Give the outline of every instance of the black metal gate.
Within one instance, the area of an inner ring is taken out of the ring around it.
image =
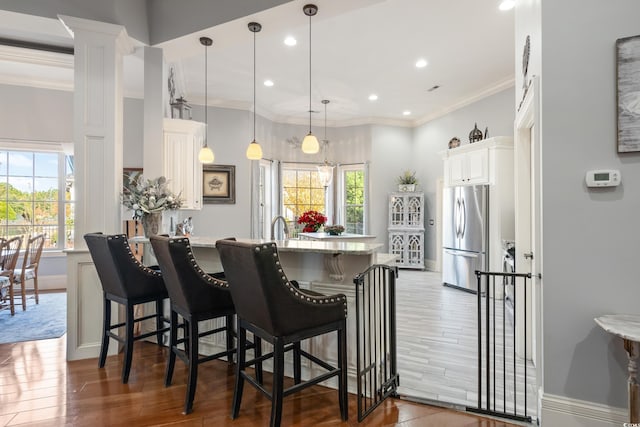
[[[397,268],[384,265],[374,265],[354,278],[356,301],[357,372],[357,399],[358,421],[360,422],[388,397],[396,394],[396,390],[399,385],[399,376],[397,371],[396,334],[395,287],[397,275]]]
[[[528,290],[531,285],[531,274],[487,272],[476,271],[478,285],[477,300],[478,378],[478,408],[466,408],[471,411],[528,422],[532,419],[530,415],[527,394],[532,392],[528,376],[527,359],[527,337],[531,332],[527,325]],[[523,340],[523,355],[517,355],[517,346],[522,343],[518,340]]]

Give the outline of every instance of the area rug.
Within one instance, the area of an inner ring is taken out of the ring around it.
[[[20,298],[16,300],[15,315],[12,317],[8,307],[0,310],[0,344],[16,342],[58,338],[66,332],[66,293],[55,292],[57,293],[39,293],[39,304],[35,303],[34,295],[29,295],[27,301],[27,310],[23,312]]]

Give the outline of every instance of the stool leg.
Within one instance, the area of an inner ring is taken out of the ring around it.
[[[21,289],[22,307],[24,312],[26,309],[26,285],[25,280],[21,275],[21,282],[20,280]]]
[[[189,365],[189,369],[187,387],[187,391],[185,403],[184,414],[188,414],[192,412],[193,402],[197,385],[198,365],[198,360],[199,356],[198,351],[198,320],[192,319],[189,323],[189,349],[188,353]]]
[[[157,344],[161,346],[163,345],[163,332],[161,332],[164,326],[163,321],[163,301],[164,300],[160,299],[156,301],[156,329],[157,333],[156,334]]]
[[[236,364],[236,376],[232,408],[231,418],[235,419],[238,415],[241,403],[244,383],[244,374],[246,358],[246,329],[240,326],[240,322],[238,319],[237,330]]]
[[[110,339],[108,333],[110,329],[111,309],[111,301],[107,299],[106,294],[103,297],[103,324],[102,339],[100,355],[99,360],[99,369],[104,367],[108,351],[109,343]]]
[[[263,383],[263,364],[261,360],[254,365],[256,380],[261,386]],[[254,334],[254,357],[257,358],[262,356],[261,338]]]
[[[347,358],[346,349],[347,345],[346,340],[346,321],[341,328],[337,330],[338,337],[338,366],[340,370],[340,373],[338,378],[339,382],[338,388],[340,413],[343,421],[348,421],[348,401],[347,378]]]
[[[293,344],[293,359],[294,367],[293,365],[294,371],[294,384],[301,384],[301,355],[300,351],[301,349],[301,345],[299,341]]]
[[[233,323],[233,315],[225,315],[226,337],[226,351],[231,352],[233,349],[234,338]],[[233,354],[229,352],[227,359],[228,363],[231,364],[233,363]]]
[[[127,304],[126,308],[125,333],[124,358],[124,365],[122,375],[122,383],[125,384],[128,382],[131,366],[133,352],[134,332],[134,304]]]
[[[280,337],[276,337],[274,342],[273,353],[273,378],[272,401],[272,405],[270,425],[272,427],[279,427],[281,423],[282,412],[283,394],[284,366],[284,346],[283,341]]]
[[[169,352],[167,365],[165,375],[165,388],[171,385],[174,368],[175,364],[177,347],[177,342],[178,316],[176,312],[171,307],[170,312],[170,329],[169,348]]]

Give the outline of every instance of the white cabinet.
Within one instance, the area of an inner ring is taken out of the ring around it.
[[[445,186],[475,185],[482,184],[495,184],[497,176],[505,166],[504,161],[512,163],[508,167],[512,168],[513,158],[512,160],[513,144],[511,137],[493,137],[471,144],[464,145],[443,152],[444,164]],[[510,155],[504,156],[507,151]]]
[[[481,148],[481,149],[465,152],[450,156],[448,161],[449,167],[450,185],[467,185],[484,184],[489,182],[489,157],[487,148]]]
[[[389,213],[388,222],[389,244],[389,252],[398,256],[396,263],[398,267],[424,269],[424,197],[423,193],[413,192],[396,192],[389,195]]]
[[[181,209],[198,210],[202,208],[202,166],[198,160],[198,153],[203,143],[205,128],[204,123],[189,120],[173,119],[165,118],[163,124],[163,174],[169,181],[169,187],[176,193],[180,193],[184,199]]]

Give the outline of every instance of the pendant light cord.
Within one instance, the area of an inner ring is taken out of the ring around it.
[[[311,23],[312,15],[309,15],[309,71],[309,133],[311,133],[311,118],[312,114],[311,101],[311,91],[312,71],[312,53],[311,48],[312,50]]]
[[[253,106],[254,110],[253,117],[253,142],[257,142],[255,137],[256,135],[256,32],[253,32],[253,39],[254,37],[253,44]]]
[[[204,114],[205,118],[205,147],[208,147],[208,140],[207,136],[208,132],[208,57],[207,53],[208,47],[205,43],[205,101],[205,110]]]

